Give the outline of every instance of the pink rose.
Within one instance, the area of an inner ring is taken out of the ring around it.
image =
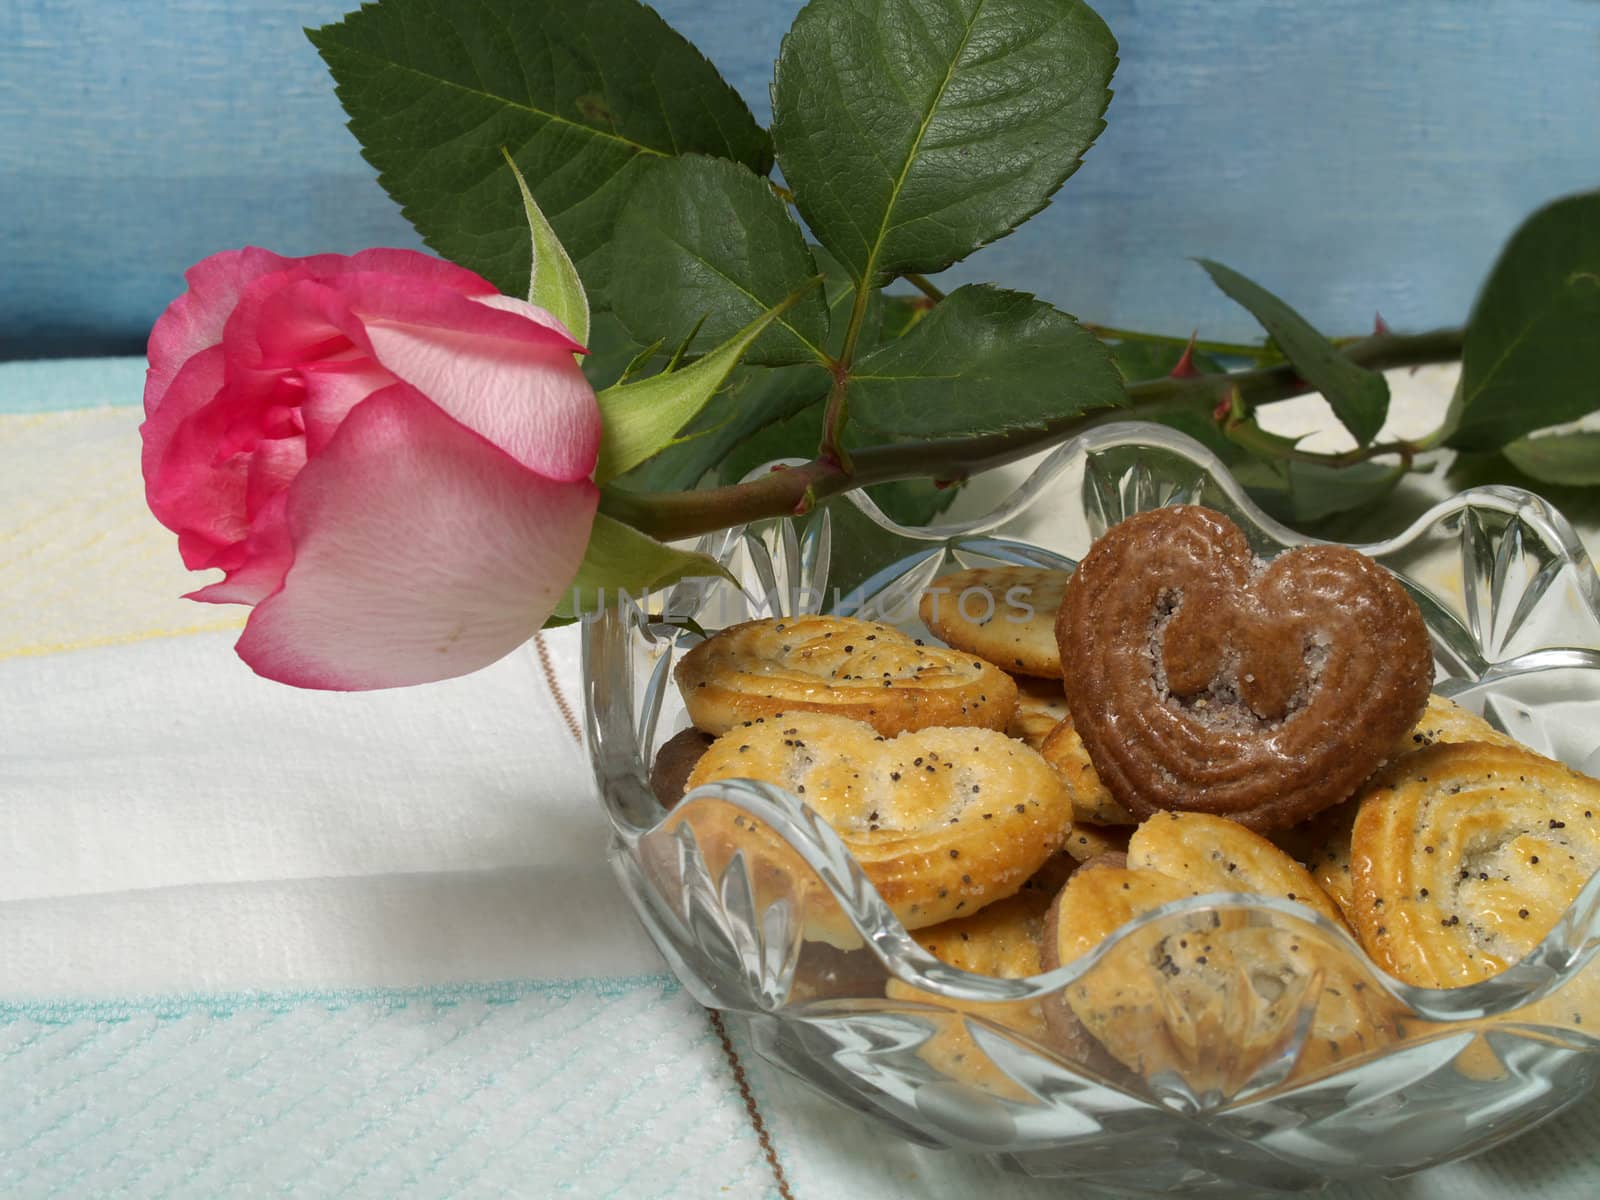
[[[599,495],[592,480],[601,429],[596,400],[572,355],[583,350],[546,311],[501,294],[476,274],[419,253],[390,249],[293,259],[252,248],[213,255],[187,272],[189,291],[167,308],[150,335],[142,459],[148,502],[157,519],[176,532],[183,561],[191,569],[222,568],[226,578],[190,594],[196,600],[254,605],[237,652],[259,674],[306,688],[362,689],[422,683],[470,672],[498,659],[533,635],[560,600],[582,561]]]

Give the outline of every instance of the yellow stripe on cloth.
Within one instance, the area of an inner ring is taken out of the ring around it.
[[[202,605],[180,597],[214,578],[186,571],[178,555],[175,536],[157,523],[145,505],[139,461],[141,409],[132,406],[38,413],[0,414],[0,660],[184,634],[241,628],[248,613],[241,607]]]

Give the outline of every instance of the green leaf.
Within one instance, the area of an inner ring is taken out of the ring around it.
[[[909,479],[880,484],[865,489],[867,493],[887,516],[902,525],[917,526],[928,524],[947,509],[959,494],[964,481],[942,485],[930,479]]]
[[[602,422],[602,438],[595,479],[600,485],[618,477],[675,441],[676,434],[705,407],[755,340],[805,293],[800,290],[774,306],[712,352],[681,369],[666,371],[643,380],[616,385],[597,395]]]
[[[1252,417],[1237,421],[1231,421],[1218,428],[1224,438],[1252,455],[1274,462],[1283,462],[1297,446],[1301,438],[1282,435],[1265,429]]]
[[[678,367],[689,355],[689,350],[698,337],[706,317],[702,314],[699,318],[681,339],[669,357],[665,370],[669,372],[675,371]]]
[[[562,602],[557,607],[555,617],[570,621],[582,613],[594,611],[617,600],[619,591],[635,597],[664,587],[688,577],[732,577],[710,556],[671,547],[603,514],[596,513],[582,566]]]
[[[307,34],[333,74],[351,129],[386,190],[429,245],[443,256],[483,274],[506,294],[523,295],[528,291],[530,253],[520,195],[501,167],[500,147],[507,147],[592,292],[607,293],[609,242],[620,207],[651,165],[678,154],[695,152],[730,157],[764,175],[772,165],[768,139],[738,95],[702,55],[648,7],[633,0],[478,0],[470,4],[443,4],[433,0],[385,0]]]
[[[589,336],[590,306],[582,282],[569,256],[535,200],[524,177],[508,151],[502,146],[502,153],[514,176],[521,194],[530,237],[531,259],[528,302],[544,309],[563,324],[577,342],[586,344]]]
[[[614,382],[624,382],[643,373],[645,368],[660,352],[665,344],[665,340],[658,338],[649,345],[643,347],[632,357]]]
[[[1517,440],[1505,446],[1503,453],[1517,469],[1543,482],[1572,486],[1600,485],[1600,431],[1582,430]]]
[[[1245,277],[1218,262],[1197,260],[1223,292],[1253,315],[1306,382],[1322,393],[1343,425],[1362,446],[1369,443],[1383,426],[1389,405],[1389,389],[1385,378],[1351,361],[1288,304]]]
[[[1227,437],[1218,422],[1205,411],[1191,402],[1173,400],[1149,404],[1141,404],[1137,411],[1140,419],[1156,422],[1178,430],[1200,442],[1214,453],[1230,468],[1250,457],[1248,451]]]
[[[770,422],[737,445],[717,465],[716,480],[719,484],[737,483],[755,468],[778,459],[789,458],[811,459],[815,455],[819,441],[825,401],[818,399],[781,419]]]
[[[817,512],[828,511],[831,519],[829,577],[825,606],[829,611],[839,606],[835,602],[865,599],[853,594],[861,585],[887,566],[917,551],[917,546],[877,525],[843,497],[835,497],[826,502]]]
[[[1459,422],[1447,444],[1464,449],[1495,449],[1531,431],[1579,418],[1600,406],[1600,190],[1562,198],[1531,215],[1505,246],[1473,308],[1464,339]]]
[[[1096,409],[1116,407],[1124,402],[1123,384],[1106,346],[1065,314],[1027,294],[1001,290],[988,285],[967,285],[952,292],[904,335],[859,360],[852,373],[848,396],[850,421],[894,438],[955,437],[1041,427],[1048,421]]]
[[[873,288],[869,293],[857,338],[856,354],[863,354],[875,346],[903,335],[929,310],[932,302],[921,296],[891,295]],[[857,288],[848,270],[820,245],[809,245],[814,259],[824,278],[823,290],[829,316],[829,335],[824,348],[835,360],[841,356]]]
[[[639,491],[658,492],[691,488],[726,461],[734,449],[767,426],[791,416],[826,396],[832,377],[819,366],[796,366],[781,369],[740,367],[693,420],[682,429],[680,439],[617,480],[616,485]],[[820,416],[812,420],[808,454],[815,450],[820,428]]]
[[[1331,515],[1363,507],[1388,494],[1406,474],[1405,466],[1366,462],[1338,468],[1316,463],[1290,462],[1286,464],[1289,491],[1289,521],[1298,524],[1318,521]]]
[[[773,87],[773,136],[783,174],[810,229],[860,279],[880,284],[896,274],[938,271],[1008,232],[1045,206],[1101,130],[1116,58],[1116,40],[1092,9],[1076,0],[814,0],[798,16],[782,44]]]
[[[800,230],[769,181],[728,160],[695,155],[664,163],[653,172],[649,186],[636,191],[619,218],[613,252],[617,262],[626,263],[627,284],[612,295],[614,310],[638,339],[661,337],[672,343],[682,338],[697,319],[706,317],[702,335],[718,344],[819,272]],[[824,360],[822,345],[828,332],[828,312],[822,293],[810,292],[757,340],[745,357],[748,363],[773,365]]]
[[[603,311],[593,314],[587,343],[589,352],[582,360],[583,371],[593,389],[599,391],[616,383],[629,372],[637,357],[645,352],[633,340],[613,314]]]
[[[829,390],[832,374],[815,364],[776,368],[737,368],[726,385],[683,430],[684,439],[672,444],[615,482],[620,486],[643,491],[665,491],[692,487],[714,469],[719,482],[737,481],[750,467],[777,457],[814,455],[821,432],[821,401]],[[871,293],[857,346],[864,351],[903,334],[928,312],[928,302],[921,297],[886,295],[876,290]],[[837,355],[847,312],[854,296],[854,286],[838,263],[816,246],[817,263],[827,273],[822,288],[832,316],[829,352]],[[782,448],[766,452],[761,447],[765,429],[781,421],[786,427],[777,434]],[[818,406],[797,422],[790,419],[814,404]]]

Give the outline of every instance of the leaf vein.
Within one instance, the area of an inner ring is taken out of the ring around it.
[[[524,103],[403,63],[359,49],[343,47],[352,55],[376,60],[382,67],[414,75],[436,84],[510,108],[517,109],[584,134],[628,147],[633,152],[665,158],[671,157],[671,153],[645,144],[617,133],[599,129],[546,110],[531,103]]]
[[[864,286],[870,286],[876,270],[876,264],[890,229],[890,221],[912,166],[916,159],[922,143],[959,64],[982,12],[986,0],[979,0],[963,33],[961,42],[953,55],[921,121],[892,187],[876,238],[870,246],[862,278]]]
[[[752,302],[758,314],[770,307],[767,302],[749,291],[742,282],[727,273],[670,230],[658,224],[657,228],[661,235],[684,251],[691,258],[725,281],[737,292]],[[803,345],[815,355],[819,362],[826,366],[830,359],[819,347],[793,326],[785,316],[781,315],[775,320],[777,324],[789,332]]]

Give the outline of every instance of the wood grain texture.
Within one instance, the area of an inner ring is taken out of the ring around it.
[[[1213,289],[1189,255],[1222,260],[1282,294],[1314,322],[1337,332],[1365,328],[1377,308],[1398,328],[1461,321],[1502,239],[1542,200],[1597,183],[1595,114],[1600,111],[1600,7],[1588,0],[1273,2],[1101,0],[1097,7],[1122,43],[1108,130],[1047,213],[949,273],[949,283],[991,279],[1035,292],[1088,320],[1251,337],[1251,320]],[[358,154],[320,63],[299,27],[336,19],[347,0],[193,0],[172,7],[93,0],[11,0],[0,13],[0,356],[136,350],[189,263],[214,250],[255,242],[288,253],[416,242]],[[766,122],[771,62],[796,0],[657,0],[660,12],[707,52]]]

